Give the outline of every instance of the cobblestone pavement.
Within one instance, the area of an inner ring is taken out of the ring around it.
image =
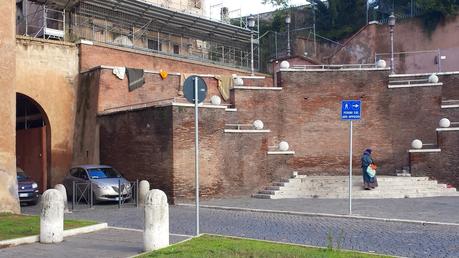
[[[110,258],[122,258],[132,256],[141,253],[143,248],[142,233],[138,231],[114,229],[110,228],[90,233],[82,234],[65,238],[62,243],[54,244],[42,244],[38,243],[23,245],[15,247],[0,249],[0,257],[10,258],[31,257],[62,258],[87,257]],[[175,243],[187,239],[187,237],[182,236],[170,235],[170,243]]]
[[[411,220],[418,220],[436,222],[459,223],[459,197],[433,197],[431,198],[384,199],[369,200],[367,199],[356,199],[352,201],[353,205],[353,215],[358,215],[372,217]],[[247,197],[235,198],[204,200],[200,201],[202,205],[260,209],[270,210],[315,213],[337,214],[348,215],[348,199],[258,199]]]
[[[245,237],[285,242],[321,246],[327,246],[331,239],[335,246],[339,243],[342,248],[409,257],[459,257],[459,226],[425,225],[408,223],[361,220],[342,218],[316,217],[256,212],[208,209],[202,208],[201,213],[201,233],[210,233]],[[107,222],[112,226],[142,229],[143,221],[143,210],[139,208],[126,208],[118,209],[112,206],[104,205],[91,210],[79,211],[66,215],[67,218],[91,219],[102,222]],[[171,233],[189,235],[194,234],[194,225],[195,217],[194,207],[170,206],[170,224]],[[36,213],[36,208],[26,207],[22,210],[26,213]],[[457,213],[450,216],[458,216]]]

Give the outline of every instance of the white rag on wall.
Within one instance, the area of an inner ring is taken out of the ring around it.
[[[120,80],[124,80],[126,71],[126,68],[124,67],[116,67],[114,68],[113,69],[113,74],[117,76]]]

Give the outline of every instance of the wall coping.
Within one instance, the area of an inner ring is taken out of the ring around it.
[[[295,151],[268,151],[267,154],[270,155],[295,155]]]
[[[53,45],[57,45],[71,47],[77,47],[77,44],[69,42],[53,40],[49,40],[40,38],[36,38],[28,36],[16,35],[16,40],[19,41],[27,41],[36,42]]]
[[[449,72],[439,72],[425,73],[407,74],[390,74],[389,76],[390,78],[405,77],[414,77],[429,76],[433,74],[437,75],[458,75],[459,73],[459,71],[451,71]]]
[[[220,69],[238,72],[246,74],[250,74],[250,70],[245,70],[243,69],[220,65],[211,63],[207,63],[189,59],[176,57],[165,55],[159,53],[155,53],[134,49],[118,46],[106,44],[98,42],[85,40],[84,42],[80,41],[75,44],[79,46],[81,45],[94,46],[112,49],[120,51],[138,54],[155,57],[167,59],[180,62],[196,64],[210,67],[214,67]],[[257,72],[257,75],[270,77],[270,75]]]
[[[406,85],[400,84],[394,85],[393,83],[392,85],[390,84],[389,83],[388,88],[392,89],[395,88],[406,88],[423,87],[428,87],[441,86],[444,84],[442,83],[423,83],[419,84],[404,84]]]
[[[246,129],[239,130],[237,129],[224,129],[224,132],[227,133],[248,133],[252,134],[257,133],[269,133],[272,131],[268,129],[261,130],[253,129],[254,130]]]
[[[296,68],[298,69],[292,68],[289,68],[285,69],[280,69],[280,72],[336,72],[355,71],[388,71],[391,69],[389,68],[352,68],[332,69],[302,69]]]
[[[441,149],[437,148],[439,149],[409,149],[408,152],[411,153],[434,153],[441,152]]]
[[[459,131],[459,127],[450,127],[448,128],[437,128],[436,130],[437,132],[446,131]]]
[[[268,90],[281,91],[282,89],[282,87],[268,87],[250,86],[235,86],[234,85],[233,90]]]
[[[459,104],[447,104],[445,105],[441,105],[442,110],[443,109],[454,108],[459,108]]]

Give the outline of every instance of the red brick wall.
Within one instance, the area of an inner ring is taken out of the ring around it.
[[[100,159],[101,163],[111,165],[125,175],[128,180],[149,180],[152,189],[161,189],[168,195],[171,202],[175,201],[172,197],[174,192],[173,183],[173,158],[172,107],[162,107],[160,108],[139,110],[132,112],[122,112],[99,117],[100,133]]]
[[[408,164],[407,150],[412,140],[416,138],[422,139],[426,142],[435,142],[435,128],[441,116],[440,111],[441,87],[431,87],[396,89],[387,89],[388,77],[387,72],[379,71],[370,71],[338,72],[285,72],[281,74],[283,87],[281,104],[284,136],[295,147],[296,155],[289,162],[292,168],[307,174],[346,174],[348,169],[348,137],[349,123],[340,120],[340,102],[344,99],[362,99],[362,120],[354,123],[354,170],[359,171],[360,162],[359,158],[365,148],[370,147],[374,150],[374,157],[380,168],[380,174],[393,174],[396,169]]]

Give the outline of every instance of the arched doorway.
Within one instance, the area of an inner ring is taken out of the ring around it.
[[[16,96],[16,152],[17,166],[23,169],[32,179],[38,183],[40,193],[47,189],[49,180],[48,173],[50,161],[50,129],[48,117],[41,106],[31,98],[23,94],[17,93]]]

